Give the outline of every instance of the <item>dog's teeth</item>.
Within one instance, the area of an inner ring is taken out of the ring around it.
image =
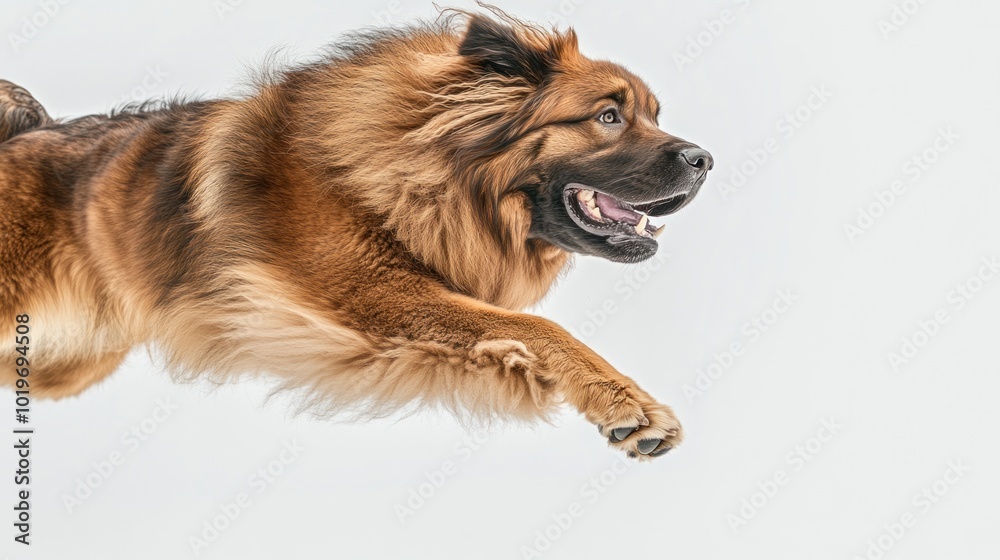
[[[593,190],[580,190],[577,194],[577,198],[583,202],[587,202],[593,200],[595,195]]]
[[[601,220],[602,216],[601,212],[599,208],[595,206],[591,206],[593,207],[589,207],[589,209],[591,213],[596,219]]]
[[[664,224],[655,229],[655,231],[651,234],[654,239],[659,237],[663,232],[665,228],[665,224]]]
[[[639,222],[635,227],[636,232],[639,234],[644,234],[646,226],[648,222],[648,218],[644,213]]]

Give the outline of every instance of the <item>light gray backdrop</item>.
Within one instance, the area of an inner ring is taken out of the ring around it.
[[[593,427],[567,410],[553,427],[497,427],[486,436],[470,436],[451,419],[436,414],[350,426],[290,417],[281,398],[263,405],[267,384],[250,382],[226,388],[173,384],[145,352],[136,352],[112,379],[78,398],[35,404],[33,543],[29,550],[12,542],[13,485],[4,473],[2,558],[101,558],[575,559],[637,556],[690,559],[794,558],[995,559],[1000,460],[996,444],[1000,319],[1000,194],[996,181],[999,76],[996,2],[896,0],[827,2],[761,1],[661,2],[577,0],[499,1],[520,17],[576,27],[586,54],[621,61],[646,79],[664,103],[663,127],[712,151],[717,163],[697,201],[667,222],[660,260],[628,267],[584,257],[537,311],[564,325],[677,411],[687,430],[687,444],[653,464],[631,465],[606,448]],[[230,95],[273,46],[287,46],[286,57],[301,61],[346,30],[436,14],[427,0],[98,2],[48,0],[5,2],[0,10],[0,77],[25,85],[57,117],[105,111],[124,100],[183,94]],[[6,474],[13,470],[13,450],[0,453]]]

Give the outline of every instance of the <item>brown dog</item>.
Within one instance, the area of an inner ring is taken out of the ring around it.
[[[581,412],[617,447],[640,459],[662,455],[680,442],[682,431],[672,412],[553,322],[517,312],[542,298],[575,251],[625,263],[647,259],[657,251],[657,230],[646,217],[672,213],[691,201],[713,163],[708,152],[657,129],[658,103],[642,81],[621,67],[581,56],[574,31],[546,31],[496,12],[493,16],[454,13],[433,24],[355,36],[321,61],[282,72],[245,99],[173,103],[54,123],[26,92],[6,82],[0,84],[0,330],[2,380],[14,385],[15,329],[23,320],[30,330],[30,391],[46,397],[73,395],[111,374],[133,346],[149,343],[163,352],[175,375],[219,378],[267,372],[281,377],[285,388],[304,390],[306,407],[319,412],[379,415],[426,403],[477,416],[543,417],[564,400]]]

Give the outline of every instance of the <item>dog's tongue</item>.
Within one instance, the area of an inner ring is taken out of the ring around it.
[[[602,216],[617,221],[627,223],[634,226],[638,224],[641,218],[641,214],[629,208],[624,207],[617,199],[599,192],[595,192],[595,200],[596,204],[600,210]]]

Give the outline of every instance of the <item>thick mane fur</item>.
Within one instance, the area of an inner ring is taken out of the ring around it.
[[[531,211],[519,188],[540,182],[530,171],[530,146],[517,146],[518,139],[538,125],[535,114],[543,86],[523,77],[481,70],[474,57],[460,55],[464,29],[479,17],[453,12],[432,23],[353,35],[335,46],[324,60],[283,72],[258,92],[258,97],[275,95],[288,98],[298,131],[292,133],[290,148],[304,155],[309,167],[327,173],[330,196],[343,196],[382,216],[385,224],[412,253],[462,293],[506,307],[519,308],[539,300],[568,261],[568,254],[546,243],[528,239]],[[576,52],[575,34],[549,32],[509,19],[510,30],[553,63]]]

